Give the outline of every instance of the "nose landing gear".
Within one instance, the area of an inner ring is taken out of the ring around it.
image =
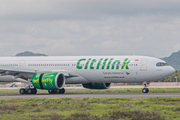
[[[149,82],[143,82],[144,88],[142,90],[143,93],[148,93],[149,91],[150,90],[146,87],[149,85]]]
[[[149,91],[149,89],[147,88],[143,88],[142,91],[144,93],[148,93]]]

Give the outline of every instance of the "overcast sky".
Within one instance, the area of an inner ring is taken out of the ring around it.
[[[168,56],[173,52],[180,51],[180,0],[0,0],[0,56],[12,56],[19,52],[28,51],[50,55],[94,55],[143,55],[157,57],[163,57]]]

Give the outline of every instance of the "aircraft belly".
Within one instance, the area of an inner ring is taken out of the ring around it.
[[[66,78],[66,84],[80,84],[89,83],[86,79],[80,76],[81,77],[74,77]]]
[[[90,70],[86,72],[85,75],[82,76],[88,81],[91,82],[95,82],[99,81],[98,77],[96,75],[94,70]]]

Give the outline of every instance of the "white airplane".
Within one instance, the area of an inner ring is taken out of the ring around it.
[[[22,88],[19,90],[20,94],[36,94],[38,89],[43,89],[48,90],[49,94],[57,93],[61,93],[61,94],[65,93],[64,84],[82,84],[84,88],[95,89],[106,89],[111,87],[111,83],[131,83],[148,82],[157,80],[168,76],[174,73],[175,69],[167,64],[165,61],[156,58],[143,56],[66,56],[58,57],[47,56],[39,57],[0,57],[0,82],[26,82],[29,86],[26,88]],[[145,86],[142,90],[143,93],[148,93],[149,89]]]

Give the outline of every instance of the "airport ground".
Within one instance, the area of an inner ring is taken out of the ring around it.
[[[167,120],[171,119],[180,120],[180,91],[179,87],[161,87],[163,88],[150,87],[150,93],[146,94],[141,92],[143,86],[130,87],[114,87],[110,89],[102,90],[90,90],[82,88],[66,88],[66,94],[59,94],[49,95],[47,91],[43,90],[38,90],[38,95],[19,95],[19,89],[0,89],[0,119],[28,119],[30,120],[35,119],[66,120],[114,120],[119,119],[140,120],[138,119],[147,120]]]
[[[123,120],[127,119],[128,120],[168,120],[172,119],[179,120],[180,118],[180,98],[169,98],[171,97],[163,98],[158,97],[154,98],[83,98],[79,99],[67,98],[41,98],[19,99],[0,99],[0,119],[25,119],[29,120],[36,119],[62,120],[116,120],[118,119]]]
[[[91,89],[87,89],[80,87],[67,87],[65,88],[66,90],[65,94],[88,94],[93,93],[91,94],[96,93],[142,93],[142,90],[143,86],[113,86],[109,89],[95,90]],[[180,87],[178,86],[158,86],[160,87],[155,86],[153,87],[149,87],[149,93],[180,93]],[[4,88],[0,89],[0,93],[1,95],[4,94],[19,94],[19,89],[21,88],[17,88],[16,87],[12,88]],[[40,94],[48,94],[48,91],[46,90],[40,90],[38,89],[37,93]]]

